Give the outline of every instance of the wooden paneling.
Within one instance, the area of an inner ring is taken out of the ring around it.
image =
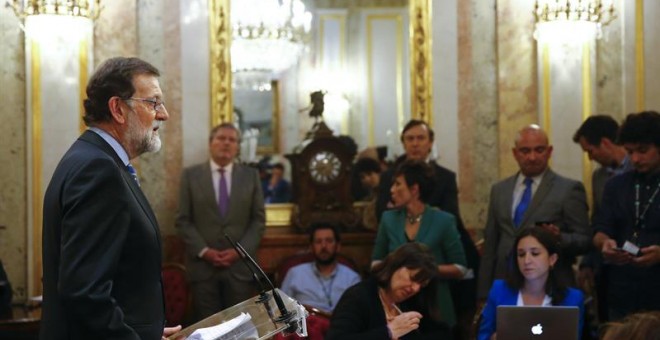
[[[303,252],[308,251],[309,247],[309,237],[307,234],[292,232],[276,234],[271,234],[267,231],[262,240],[259,248],[257,252],[257,261],[264,271],[270,276],[274,273],[277,267],[282,260],[292,255]],[[341,236],[342,242],[341,253],[354,260],[358,266],[361,273],[367,273],[371,262],[371,254],[376,233],[364,232],[357,233],[343,233]]]

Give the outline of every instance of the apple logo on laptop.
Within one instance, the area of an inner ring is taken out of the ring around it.
[[[541,324],[540,323],[535,325],[531,328],[532,335],[541,335],[543,332],[543,328]]]

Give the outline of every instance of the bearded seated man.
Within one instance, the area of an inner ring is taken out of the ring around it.
[[[310,247],[315,261],[300,264],[293,267],[286,273],[282,283],[281,290],[286,294],[304,305],[313,307],[331,314],[344,291],[360,281],[360,275],[353,270],[337,261],[337,256],[341,247],[338,227],[328,223],[318,223],[310,226]]]

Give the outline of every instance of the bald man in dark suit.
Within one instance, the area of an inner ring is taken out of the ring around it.
[[[572,265],[577,256],[587,252],[591,244],[591,232],[589,226],[585,189],[582,183],[562,176],[551,170],[548,165],[552,152],[552,148],[544,131],[536,125],[530,125],[518,132],[512,152],[520,168],[519,172],[493,185],[491,190],[487,222],[484,232],[485,244],[479,275],[478,294],[479,299],[485,299],[494,280],[504,278],[509,267],[509,261],[516,260],[508,258],[517,235],[522,230],[538,224],[546,228],[559,237],[561,241],[561,252],[558,263],[554,268],[555,274],[563,275],[568,280],[575,281]],[[524,199],[527,191],[528,199]]]

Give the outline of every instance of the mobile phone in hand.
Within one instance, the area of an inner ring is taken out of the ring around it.
[[[542,226],[548,224],[554,224],[554,221],[544,220],[537,220],[539,221],[535,221],[535,225],[538,226]]]

